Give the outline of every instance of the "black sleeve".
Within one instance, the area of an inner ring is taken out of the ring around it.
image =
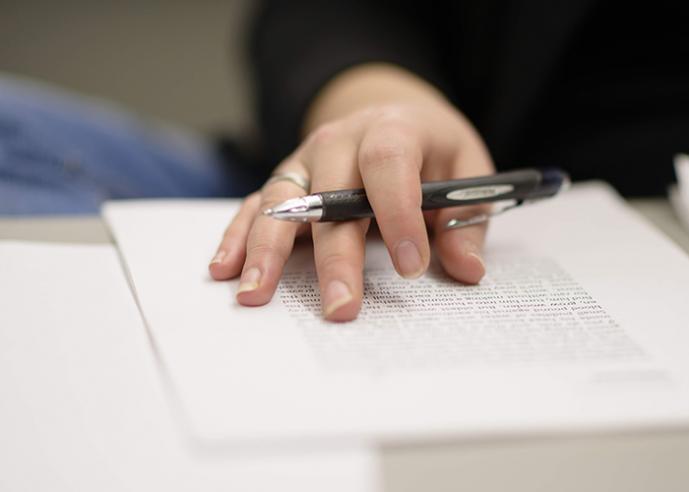
[[[444,90],[447,86],[439,69],[437,42],[433,36],[433,19],[424,4],[433,2],[418,2],[375,0],[265,0],[258,10],[251,40],[252,61],[257,89],[261,144],[267,166],[273,167],[298,145],[304,114],[311,100],[322,86],[338,73],[354,65],[369,62],[384,62],[396,64],[413,72]]]

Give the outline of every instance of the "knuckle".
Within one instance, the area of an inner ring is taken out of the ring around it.
[[[277,257],[283,260],[286,260],[287,256],[281,249],[270,243],[261,241],[250,245],[247,248],[247,257],[255,258],[260,257]]]
[[[287,183],[280,182],[278,183],[274,183],[264,189],[265,190],[261,193],[259,206],[256,212],[260,215],[264,209],[270,208],[298,195],[295,195],[293,186]]]
[[[396,164],[405,160],[409,157],[409,153],[408,149],[394,141],[388,142],[378,142],[363,146],[360,152],[359,158],[360,164],[363,168],[369,169],[373,169],[386,166],[390,164]]]
[[[406,117],[406,111],[404,106],[400,104],[382,104],[370,107],[365,110],[365,116],[370,119],[377,122],[390,122],[403,121]]]
[[[262,211],[268,208],[272,208],[272,207],[281,203],[285,201],[285,198],[279,196],[273,193],[268,194],[264,194],[261,198],[260,206],[257,212],[260,215]]]
[[[358,182],[358,178],[353,178],[349,179],[345,178],[341,178],[339,179],[328,179],[327,182],[323,181],[318,181],[313,184],[311,189],[311,193],[315,193],[334,190],[345,190],[357,187],[352,182]]]
[[[376,127],[362,143],[359,154],[359,162],[361,167],[368,169],[393,165],[411,165],[420,166],[422,159],[422,150],[417,131],[408,124],[398,122],[393,124],[387,124]]]
[[[351,258],[343,252],[336,251],[338,252],[331,252],[319,255],[318,262],[318,270],[327,274],[327,273],[347,268],[351,268]]]
[[[377,124],[378,131],[385,137],[389,139],[394,139],[398,141],[412,144],[418,142],[419,131],[413,122],[399,116],[387,116],[381,118]]]
[[[409,201],[407,202],[398,204],[398,206],[393,209],[389,207],[382,210],[377,216],[380,227],[384,229],[390,226],[394,227],[394,229],[399,229],[401,225],[408,227],[412,223],[409,216],[413,213],[417,213],[421,214],[420,204]]]
[[[311,132],[307,139],[307,146],[327,146],[337,139],[341,132],[339,124],[331,122],[321,125]]]

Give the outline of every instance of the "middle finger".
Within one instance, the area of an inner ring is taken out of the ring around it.
[[[407,125],[399,123],[385,123],[371,128],[362,140],[358,153],[360,168],[368,199],[374,212],[380,230],[396,269],[404,278],[416,278],[423,274],[427,267],[430,259],[430,248],[424,219],[421,209],[422,204],[420,173],[423,162],[423,151],[419,135],[415,129]]]

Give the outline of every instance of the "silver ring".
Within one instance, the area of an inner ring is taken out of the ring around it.
[[[282,181],[288,181],[298,186],[308,193],[310,189],[310,180],[307,178],[295,172],[286,172],[282,173],[275,173],[268,179],[264,185],[264,187],[274,183]]]

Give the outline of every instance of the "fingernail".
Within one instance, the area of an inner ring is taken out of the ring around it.
[[[476,253],[471,252],[467,254],[467,256],[475,258],[475,259],[480,265],[484,272],[485,272],[486,268],[485,269],[485,264],[481,256],[480,256]]]
[[[486,272],[486,267],[481,254],[481,250],[475,242],[467,241],[463,244],[463,253],[467,259],[472,257],[474,265],[472,267],[471,262],[465,263],[464,270],[466,276],[466,280],[470,283],[478,283],[485,274]]]
[[[408,240],[404,240],[397,245],[395,252],[397,262],[401,275],[406,278],[416,278],[422,275],[424,269],[422,260],[418,249],[414,243]]]
[[[464,255],[475,258],[481,265],[485,270],[485,265],[480,253],[481,253],[481,250],[477,244],[471,241],[465,241],[463,247]]]
[[[335,311],[349,302],[353,299],[352,295],[347,285],[343,281],[335,280],[329,283],[324,293],[323,305],[325,306],[324,311],[325,318],[334,313]]]
[[[223,250],[219,250],[210,262],[211,266],[213,264],[218,264],[222,262],[222,261],[225,257],[227,253]]]
[[[237,291],[237,295],[246,292],[252,291],[258,288],[260,283],[261,276],[261,272],[257,267],[252,267],[246,271],[242,274],[239,286]]]

